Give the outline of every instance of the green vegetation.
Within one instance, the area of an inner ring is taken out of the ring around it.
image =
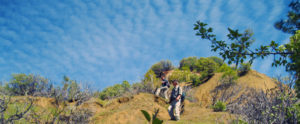
[[[202,84],[201,78],[202,80],[202,78],[196,74],[192,74],[190,77],[192,84],[194,87],[196,86],[200,86],[198,85]]]
[[[31,74],[28,75],[24,74],[13,74],[12,77],[11,81],[7,84],[6,83],[5,89],[10,93],[13,95],[34,95],[37,93],[41,93],[52,89],[49,89],[50,87],[48,80],[40,76]]]
[[[203,82],[205,82],[211,78],[214,74],[216,72],[218,72],[218,68],[222,67],[224,64],[222,59],[214,56],[212,57],[210,57],[206,58],[202,57],[198,59],[197,57],[191,57],[185,58],[180,61],[180,65],[179,69],[183,71],[180,72],[179,70],[174,71],[172,75],[171,74],[171,79],[175,78],[181,81],[186,82],[192,82],[193,86],[197,86]],[[190,72],[196,72],[200,73],[200,77],[198,74],[192,73]]]
[[[123,81],[122,84],[116,84],[112,86],[105,88],[102,92],[101,91],[99,95],[100,99],[105,100],[105,99],[109,99],[121,96],[121,95],[130,90],[131,87],[128,81]]]
[[[151,70],[153,70],[157,77],[160,77],[162,73],[162,72],[169,71],[174,69],[174,67],[171,62],[172,61],[166,60],[165,61],[163,60],[159,62],[153,65],[152,64]]]
[[[196,70],[196,65],[198,60],[197,57],[187,57],[189,58],[184,58],[180,61],[180,65],[179,69],[182,70],[190,70],[191,72],[195,70]]]
[[[154,88],[156,85],[157,87],[160,86],[160,80],[153,70],[151,69],[149,70],[148,71],[144,76],[144,79],[142,81],[143,87],[149,89]]]
[[[244,33],[241,33],[237,30],[235,30],[228,28],[229,34],[227,35],[229,40],[231,40],[227,42],[222,40],[217,40],[217,36],[212,33],[213,29],[210,27],[206,29],[207,24],[199,21],[195,24],[194,30],[198,32],[195,34],[203,39],[207,39],[212,43],[211,47],[212,51],[219,51],[219,55],[221,55],[225,61],[227,59],[228,64],[235,63],[236,67],[239,67],[239,64],[244,62],[248,58],[250,66],[256,58],[264,58],[271,55],[277,56],[279,57],[275,57],[272,66],[277,66],[282,65],[286,66],[286,70],[293,73],[298,78],[295,84],[295,88],[297,91],[299,98],[300,96],[300,53],[300,31],[296,31],[294,35],[290,39],[290,43],[280,45],[274,41],[273,41],[267,46],[262,45],[254,50],[251,50],[250,46],[255,41],[252,37],[253,33],[247,29]]]
[[[196,70],[198,71],[196,72],[202,72],[207,73],[208,76],[212,76],[218,67],[218,65],[214,60],[207,58],[205,58],[201,57],[198,61]]]
[[[232,68],[227,68],[227,70],[225,70],[221,78],[221,82],[225,84],[231,84],[235,83],[235,82],[238,78],[238,74],[236,70]]]
[[[215,112],[219,112],[226,111],[226,103],[225,103],[221,101],[217,101],[213,106],[214,107],[212,107]]]
[[[159,109],[156,109],[154,115],[153,113],[152,119],[150,115],[147,111],[143,110],[141,110],[141,111],[146,119],[149,123],[150,124],[151,124],[152,121],[152,124],[162,124],[163,122],[164,121],[159,119],[158,120],[157,115],[159,111]]]
[[[218,64],[218,67],[223,65],[224,63],[223,59],[220,58],[215,56],[210,56],[212,57],[207,57],[212,60]]]
[[[180,82],[191,82],[191,75],[193,75],[193,73],[192,73],[188,70],[183,70],[175,69],[172,73],[168,78],[170,81],[173,80],[178,80]]]
[[[242,76],[248,73],[251,69],[251,64],[249,63],[241,63],[240,67],[238,68],[239,76]]]
[[[283,19],[279,21],[278,21],[274,24],[275,28],[276,28],[286,33],[295,34],[297,30],[299,30],[300,29],[299,25],[300,15],[300,11],[299,4],[300,2],[296,0],[292,1],[289,5],[289,7],[292,9],[288,12],[287,17],[287,19]]]

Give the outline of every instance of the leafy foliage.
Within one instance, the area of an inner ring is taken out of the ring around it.
[[[144,76],[144,78],[141,83],[142,88],[142,92],[148,92],[150,93],[154,92],[155,88],[161,86],[161,84],[160,80],[153,70],[151,68]]]
[[[290,38],[291,42],[287,44],[280,45],[274,41],[271,41],[269,45],[262,45],[254,50],[251,50],[250,47],[254,40],[252,37],[252,32],[248,30],[241,34],[238,30],[235,30],[228,28],[229,34],[227,35],[228,39],[233,42],[227,44],[226,41],[221,40],[217,40],[217,36],[212,33],[213,29],[210,27],[206,29],[207,24],[199,21],[195,24],[194,30],[197,30],[196,35],[200,36],[202,39],[206,39],[212,42],[211,48],[214,52],[218,51],[223,58],[223,59],[228,61],[228,64],[235,63],[237,68],[239,64],[244,62],[244,60],[249,59],[250,66],[255,58],[263,58],[270,55],[275,55],[274,60],[271,66],[277,66],[282,65],[286,66],[286,70],[295,73],[296,77],[300,77],[300,59],[299,61],[300,55],[300,31],[296,31],[296,34]],[[300,79],[298,78],[295,86],[297,90],[299,98],[300,96],[300,83]]]
[[[51,87],[49,83],[48,84],[48,80],[40,76],[31,74],[28,75],[24,74],[13,74],[12,77],[11,81],[7,84],[6,83],[5,89],[6,89],[13,95],[34,95],[38,93],[40,94],[46,92],[50,91],[51,89]]]
[[[171,62],[172,61],[167,60],[163,61],[165,60],[161,61],[153,65],[152,64],[151,70],[153,70],[157,77],[160,77],[163,72],[173,70],[174,68],[174,67]]]
[[[100,99],[104,100],[106,99],[110,99],[115,97],[119,97],[126,92],[130,90],[131,87],[128,81],[123,81],[122,84],[116,84],[113,86],[105,88],[99,95]]]
[[[196,70],[196,64],[198,59],[196,58],[198,57],[187,57],[189,58],[184,58],[180,61],[180,65],[179,69],[184,70],[188,70],[192,71]]]
[[[18,104],[14,101],[12,101],[10,96],[5,96],[7,95],[0,94],[0,123],[3,124],[7,124],[14,123],[14,122],[25,118],[23,117],[31,110],[33,106],[33,102],[32,99],[28,99],[24,101],[27,101],[22,103],[23,104]]]
[[[238,78],[238,74],[236,70],[232,68],[229,68],[225,71],[224,72],[221,78],[222,79],[220,79],[223,84],[231,84],[235,83],[235,82]]]
[[[212,76],[216,70],[218,66],[218,64],[214,61],[212,59],[206,58],[200,58],[197,63],[197,72],[205,72],[209,75],[207,76]]]
[[[225,103],[221,101],[218,101],[214,104],[216,105],[212,105],[214,106],[212,107],[215,112],[219,112],[227,110],[226,109],[226,103]]]
[[[159,109],[156,109],[155,112],[152,117],[152,124],[162,124],[163,122],[164,121],[157,118],[157,114],[159,113]],[[148,122],[151,123],[151,118],[150,114],[146,111],[145,110],[141,110],[141,111]]]
[[[217,66],[222,66],[224,64],[223,59],[220,58],[215,56],[212,56],[207,58],[210,59],[217,63],[219,65]]]
[[[190,70],[182,70],[176,69],[172,72],[171,76],[170,74],[168,78],[170,81],[174,80],[178,80],[180,82],[192,83],[193,86],[197,86],[201,84],[202,82],[202,80],[203,78],[197,74],[189,71]],[[205,78],[208,76],[206,75],[202,77],[204,77]]]
[[[190,77],[192,84],[194,87],[196,86],[200,86],[198,85],[202,84],[202,82],[200,76],[199,76],[196,74],[192,74]]]
[[[251,64],[249,63],[241,63],[241,65],[238,69],[239,75],[242,76],[248,73],[251,69]]]
[[[299,0],[295,0],[289,4],[289,7],[292,9],[288,12],[287,17],[287,19],[283,20],[277,21],[274,26],[278,29],[283,31],[284,32],[292,34],[295,34],[297,30],[300,30],[300,4]]]
[[[171,81],[174,80],[178,80],[180,82],[190,82],[191,80],[190,76],[193,74],[188,70],[180,71],[182,70],[177,69],[175,70],[174,70],[170,76],[167,78]]]
[[[193,85],[196,86],[207,80],[211,77],[212,77],[219,67],[223,65],[223,60],[217,57],[210,57],[206,58],[202,57],[198,59],[195,57],[189,57],[181,60],[180,65],[180,70],[189,71],[193,71],[200,72],[201,74],[200,78],[198,75],[189,75],[189,80],[184,80],[187,82],[193,82]]]

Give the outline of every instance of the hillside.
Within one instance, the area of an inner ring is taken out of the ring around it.
[[[214,95],[212,91],[216,89],[220,85],[219,81],[223,73],[217,73],[206,82],[198,86],[191,89],[194,97],[195,101],[191,102],[187,100],[185,102],[185,111],[181,116],[181,120],[177,122],[169,120],[169,116],[167,110],[168,105],[164,99],[157,97],[152,94],[146,93],[140,93],[131,96],[112,99],[103,101],[98,98],[92,98],[77,107],[78,109],[87,110],[90,112],[90,123],[95,124],[101,123],[108,124],[143,124],[147,122],[140,110],[145,110],[152,114],[155,109],[159,109],[158,118],[162,119],[167,124],[193,124],[193,123],[197,124],[201,123],[206,124],[221,122],[222,123],[230,123],[231,119],[235,119],[235,115],[230,114],[227,112],[214,112],[211,108],[213,101]],[[254,88],[258,90],[261,89],[265,91],[273,88],[277,86],[272,80],[272,79],[265,75],[255,71],[251,71],[245,75],[241,77],[237,81],[237,85],[240,89],[235,89],[232,87],[229,88],[228,92],[237,92],[233,99],[244,93],[246,88]],[[52,98],[36,97],[32,97],[34,100],[34,110],[37,115],[42,115],[38,118],[41,120],[48,120],[52,118],[52,114],[48,114],[59,110],[55,105],[55,100]],[[68,109],[60,109],[63,110],[74,110],[76,102],[67,102],[66,105],[60,105],[60,107],[64,107]],[[15,102],[22,102],[22,99],[25,100],[24,97],[14,97]],[[190,84],[183,83],[179,85],[185,86]],[[227,102],[233,100],[228,98]],[[172,72],[169,72],[168,75],[172,74]]]
[[[179,123],[209,123],[222,122],[227,123],[235,116],[225,112],[215,112],[209,107],[212,103],[212,96],[211,91],[218,86],[218,82],[222,74],[217,72],[210,80],[203,84],[191,90],[195,90],[195,97],[198,99],[196,103],[193,103],[186,101],[185,111],[181,118],[180,122],[169,121],[169,117],[167,111],[167,106],[162,99],[156,100],[154,95],[145,93],[141,93],[132,97],[126,102],[120,103],[118,99],[113,100],[108,104],[104,107],[95,107],[87,106],[87,108],[92,110],[99,109],[99,111],[96,111],[93,117],[93,123],[123,123],[125,124],[130,123],[134,123],[138,124],[143,123],[147,123],[140,111],[142,109],[147,111],[152,114],[155,108],[159,108],[160,110],[158,117],[161,119],[163,119],[166,124]],[[238,85],[242,86],[241,92],[238,95],[242,94],[244,89],[249,87],[257,89],[261,89],[265,90],[274,88],[276,86],[272,79],[265,75],[255,71],[251,71],[244,76],[240,77],[237,82]]]
[[[262,74],[258,72],[252,70],[245,75],[241,77],[238,78],[237,83],[238,86],[241,86],[240,93],[236,95],[239,96],[240,96],[246,88],[251,88],[260,89],[265,91],[269,89],[275,88],[276,86],[275,82],[269,77],[264,74]],[[219,81],[222,75],[222,73],[216,73],[210,80],[203,84],[198,87],[195,88],[195,97],[199,100],[199,104],[203,107],[209,107],[212,103],[212,96],[211,91],[215,89],[220,83]],[[229,90],[234,90],[232,89],[231,89]]]

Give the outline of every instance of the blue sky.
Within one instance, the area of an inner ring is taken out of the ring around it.
[[[214,28],[217,35],[226,40],[227,27],[242,30],[249,29],[253,30],[256,41],[253,46],[265,44],[272,40],[282,43],[288,42],[290,35],[283,33],[273,27],[274,22],[284,17],[288,10],[288,5],[289,1],[285,0],[169,0],[53,0],[0,0],[0,80],[7,81],[11,78],[11,74],[16,73],[37,74],[50,79],[57,84],[62,81],[62,77],[66,75],[75,80],[90,84],[95,89],[102,89],[108,86],[127,80],[131,83],[136,82],[141,80],[145,72],[155,63],[161,60],[170,60],[177,66],[182,58],[192,56],[206,57],[218,54],[210,51],[209,42],[201,39],[195,35],[195,31],[193,31],[193,24],[198,20],[204,21]],[[270,57],[264,60],[257,60],[253,65],[254,69],[271,76],[275,76],[283,73],[285,68],[271,68],[272,58]]]

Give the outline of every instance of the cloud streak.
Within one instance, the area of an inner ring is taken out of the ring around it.
[[[288,35],[283,34],[275,29],[273,27],[274,20],[278,20],[277,16],[285,14],[287,4],[280,0],[276,2],[270,2],[264,3],[257,0],[246,2],[239,0],[232,0],[228,1],[216,0],[212,1],[202,0],[183,1],[177,0],[167,1],[163,0],[123,1],[108,0],[100,1],[74,1],[70,0],[62,1],[58,0],[44,1],[31,1],[29,2],[21,1],[1,0],[0,5],[0,64],[1,80],[9,80],[10,74],[15,73],[30,73],[39,74],[60,83],[63,75],[67,75],[73,79],[81,81],[93,82],[93,86],[99,89],[127,80],[131,82],[138,81],[152,64],[163,59],[168,59],[174,62],[179,62],[183,57],[194,56],[206,56],[217,55],[209,50],[209,42],[200,40],[200,38],[194,35],[193,24],[198,20],[204,21],[208,23],[213,27],[220,38],[226,39],[226,35],[227,27],[233,27],[242,30],[250,28],[256,33],[255,37],[261,41],[268,41],[272,40],[283,41],[287,39]],[[258,70],[266,73],[270,73],[267,68],[254,66]],[[273,36],[274,39],[268,39]]]

